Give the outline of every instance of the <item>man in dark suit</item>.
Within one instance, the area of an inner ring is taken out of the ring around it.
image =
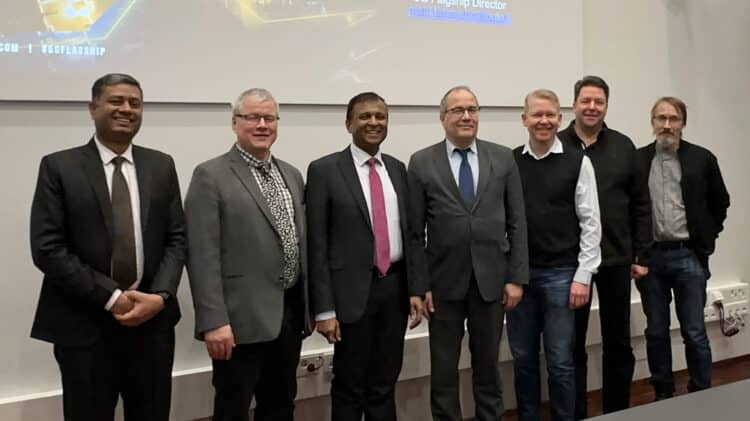
[[[142,91],[138,81],[126,74],[107,74],[94,83],[89,108],[96,130],[94,138],[86,145],[48,155],[42,159],[31,214],[31,247],[34,263],[45,274],[31,336],[54,344],[54,353],[61,371],[65,420],[112,420],[119,395],[123,397],[125,420],[168,420],[171,391],[171,374],[174,352],[174,326],[180,318],[176,295],[185,256],[184,221],[177,175],[171,156],[131,144],[140,127],[142,114]]]
[[[723,228],[730,202],[729,194],[723,180],[716,157],[709,150],[682,139],[682,132],[687,120],[687,107],[683,101],[674,97],[664,97],[657,100],[651,110],[651,122],[656,141],[638,150],[639,157],[649,172],[648,180],[653,212],[654,243],[651,250],[650,270],[647,276],[635,282],[641,294],[643,308],[647,318],[646,336],[648,362],[657,401],[671,397],[675,389],[672,368],[670,329],[670,303],[674,294],[675,306],[685,347],[686,360],[690,378],[687,388],[691,392],[711,387],[712,356],[703,313],[706,302],[706,284],[710,275],[708,260],[715,248],[715,242]]]
[[[415,249],[407,236],[408,189],[405,165],[393,157],[380,153],[380,146],[387,136],[388,112],[384,99],[372,92],[364,92],[352,98],[347,106],[346,127],[352,137],[352,145],[342,151],[328,155],[311,163],[308,170],[306,198],[309,233],[310,283],[318,331],[335,345],[331,396],[333,421],[359,421],[364,413],[366,420],[396,420],[394,388],[401,369],[407,316],[411,308],[412,328],[421,322],[424,286],[418,283],[410,269]]]
[[[468,327],[476,418],[481,421],[496,420],[503,414],[501,386],[497,365],[500,339],[502,333],[504,310],[512,310],[521,300],[523,284],[528,283],[528,249],[524,201],[519,173],[511,149],[493,143],[477,139],[479,108],[476,96],[468,87],[460,86],[449,90],[440,102],[440,115],[446,139],[413,154],[409,166],[410,193],[414,199],[410,227],[417,242],[424,247],[424,253],[419,254],[416,271],[428,284],[425,303],[429,317],[431,368],[431,407],[434,420],[463,420],[459,403],[458,366],[465,319]]]
[[[292,420],[296,393],[296,368],[299,361],[302,338],[310,333],[307,306],[305,219],[303,203],[304,185],[300,172],[289,164],[273,156],[270,149],[276,140],[279,120],[278,105],[269,91],[262,89],[251,89],[242,93],[233,106],[232,127],[237,139],[228,152],[201,164],[195,169],[186,198],[185,206],[189,244],[188,271],[195,311],[195,336],[204,341],[213,365],[213,383],[215,392],[213,420],[248,420],[251,400],[256,399],[255,420]]]

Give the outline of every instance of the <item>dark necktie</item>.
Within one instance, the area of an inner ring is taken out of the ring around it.
[[[459,191],[469,209],[473,206],[475,199],[473,176],[471,168],[468,161],[468,154],[472,149],[467,149],[463,150],[459,149],[453,149],[461,155],[461,161],[459,169]]]
[[[374,158],[368,159],[369,171],[370,193],[372,212],[372,220],[375,243],[375,264],[381,276],[386,276],[391,263],[390,256],[390,248],[388,226],[383,188],[381,180],[375,166],[378,161]]]
[[[115,165],[112,179],[111,198],[114,229],[111,261],[112,271],[112,277],[118,284],[121,289],[128,289],[137,279],[136,250],[132,208],[129,188],[122,171],[122,163],[126,160],[121,156],[117,156],[110,161]]]

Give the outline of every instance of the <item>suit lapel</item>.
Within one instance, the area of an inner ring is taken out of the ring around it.
[[[278,229],[275,223],[269,207],[265,198],[247,164],[235,149],[233,145],[227,156],[230,162],[230,167],[254,200],[269,223],[278,234]]]
[[[492,171],[491,162],[488,155],[488,152],[483,141],[478,139],[476,140],[479,168],[479,178],[477,187],[476,196],[472,210],[476,209],[482,198],[482,193],[486,188]]]
[[[136,171],[136,175],[138,186],[140,206],[141,231],[145,231],[147,226],[150,207],[151,189],[152,169],[145,155],[143,150],[134,145],[132,149],[134,163]]]
[[[369,213],[357,170],[356,170],[354,161],[349,148],[347,148],[339,153],[338,166],[342,174],[342,179],[349,189],[362,214],[363,217],[371,230],[372,228]]]
[[[102,161],[93,139],[90,140],[84,153],[84,170],[90,183],[99,204],[102,215],[110,238],[112,238],[113,230],[113,217],[110,196]]]
[[[437,164],[436,167],[438,174],[444,185],[446,190],[449,191],[457,202],[466,209],[469,210],[464,200],[459,191],[454,175],[453,175],[447,153],[447,140],[444,140],[436,145],[433,151],[433,161]]]

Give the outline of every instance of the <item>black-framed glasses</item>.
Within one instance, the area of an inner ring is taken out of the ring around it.
[[[261,120],[268,124],[274,123],[281,118],[276,115],[265,115],[250,113],[248,114],[234,114],[235,117],[242,119],[249,123],[254,124],[259,124]]]
[[[475,116],[479,112],[480,108],[476,106],[465,107],[455,107],[447,110],[447,113],[457,117],[460,117],[467,113],[471,116]]]

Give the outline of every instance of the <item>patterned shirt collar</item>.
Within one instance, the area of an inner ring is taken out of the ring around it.
[[[255,168],[260,169],[264,169],[270,171],[272,164],[273,157],[269,153],[268,159],[264,160],[261,160],[253,156],[242,149],[236,142],[235,146],[244,160],[250,165]]]

